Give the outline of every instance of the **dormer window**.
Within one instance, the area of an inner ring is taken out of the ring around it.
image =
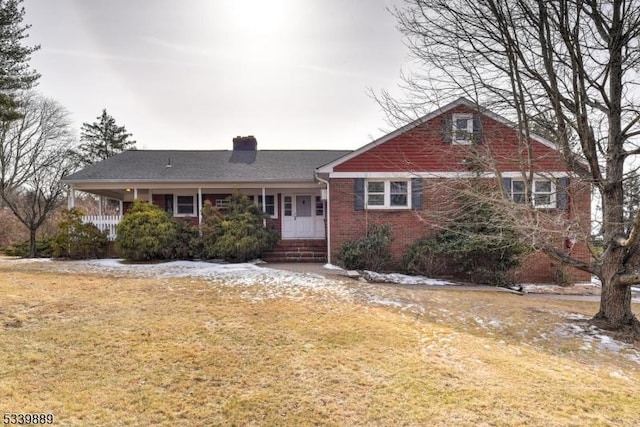
[[[473,114],[453,114],[452,119],[452,144],[467,145],[473,143],[474,127],[474,121]]]

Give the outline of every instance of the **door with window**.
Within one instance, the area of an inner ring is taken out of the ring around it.
[[[314,220],[314,212],[313,196],[309,195],[285,195],[283,198],[283,211],[282,234],[282,238],[313,238],[315,233]]]

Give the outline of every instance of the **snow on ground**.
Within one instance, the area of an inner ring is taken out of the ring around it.
[[[412,276],[396,273],[385,274],[368,271],[363,271],[362,275],[368,282],[389,283],[405,285],[420,285],[435,286],[458,285],[458,283],[451,282],[437,279],[433,279],[422,276]]]
[[[595,347],[600,351],[607,351],[619,354],[631,361],[640,364],[640,351],[634,348],[633,344],[629,344],[614,339],[608,335],[601,329],[588,323],[589,317],[581,314],[573,313],[564,313],[564,317],[571,322],[559,324],[555,333],[562,337],[569,338],[575,337],[582,339],[583,343],[580,350],[590,351]]]
[[[323,268],[330,270],[344,270],[341,267],[328,263],[324,265],[323,264]]]

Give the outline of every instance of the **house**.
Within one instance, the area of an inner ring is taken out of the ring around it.
[[[73,205],[75,191],[82,191],[120,201],[122,213],[136,199],[149,201],[179,217],[190,218],[196,225],[201,219],[202,204],[207,200],[223,209],[226,197],[235,191],[247,194],[269,215],[268,225],[279,231],[285,252],[302,252],[302,247],[313,243],[322,250],[322,258],[335,261],[341,244],[365,235],[370,224],[390,224],[394,237],[392,253],[399,258],[407,244],[438,228],[434,212],[443,213],[451,203],[451,185],[476,177],[496,180],[497,172],[506,190],[514,200],[524,200],[524,171],[533,173],[533,200],[536,207],[562,220],[558,224],[572,223],[588,231],[590,222],[590,188],[575,178],[552,143],[538,136],[531,136],[531,144],[523,167],[523,148],[511,123],[499,115],[483,110],[468,100],[462,98],[429,114],[354,151],[306,150],[259,150],[254,136],[233,138],[233,150],[190,151],[186,150],[126,151],[67,177],[62,181],[71,187],[69,205]],[[541,254],[536,253],[528,257],[519,274],[519,280],[525,282],[548,282],[556,278],[560,265]],[[589,259],[588,247],[578,242],[574,245],[568,230],[558,229],[558,246],[571,241],[564,250],[571,251],[573,256],[585,260]],[[570,270],[573,280],[588,280],[586,273]],[[482,159],[491,159],[492,165],[482,165]]]

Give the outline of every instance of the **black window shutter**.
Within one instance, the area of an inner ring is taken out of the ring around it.
[[[355,211],[363,211],[365,204],[365,178],[354,178],[354,207]]]
[[[413,210],[421,210],[423,207],[423,178],[412,178],[411,183],[411,205]]]
[[[569,198],[568,194],[569,182],[569,177],[563,177],[558,180],[558,185],[556,197],[556,205],[558,209],[568,210],[569,206]]]
[[[512,199],[512,179],[510,178],[503,178],[502,180],[503,186],[505,193],[509,199]]]
[[[443,117],[442,126],[442,139],[443,143],[447,144],[451,144],[452,142],[452,134],[453,130],[452,115],[447,115]]]
[[[481,122],[481,116],[477,114],[474,114],[473,119],[473,132],[474,142],[478,144],[482,144],[483,142],[483,138]]]

